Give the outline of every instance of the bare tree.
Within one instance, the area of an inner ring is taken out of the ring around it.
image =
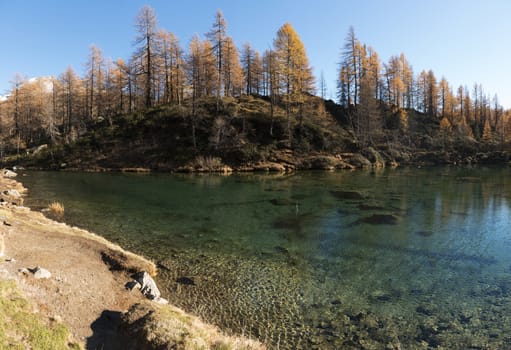
[[[152,7],[145,5],[140,11],[136,19],[135,24],[136,30],[138,35],[135,40],[135,45],[138,46],[135,55],[142,60],[142,69],[141,73],[145,76],[145,89],[144,93],[145,99],[145,107],[149,109],[152,105],[153,97],[153,93],[152,89],[153,85],[153,74],[154,66],[153,68],[154,53],[157,36],[157,20],[156,15]]]

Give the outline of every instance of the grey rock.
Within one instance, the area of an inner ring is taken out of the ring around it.
[[[18,174],[10,170],[6,169],[5,168],[2,172],[2,176],[4,177],[11,178],[18,176],[16,175]]]
[[[167,299],[160,297],[153,299],[153,301],[159,304],[163,304],[164,305],[169,303]]]
[[[18,190],[12,189],[8,189],[3,192],[5,195],[18,198],[19,197],[21,197],[21,195]]]
[[[162,296],[154,280],[147,272],[143,271],[143,272],[138,273],[133,276],[134,280],[139,283],[141,287],[140,286],[141,293],[151,300],[157,300]]]

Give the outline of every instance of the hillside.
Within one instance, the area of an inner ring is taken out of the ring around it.
[[[441,120],[412,110],[398,109],[380,105],[372,122],[380,127],[374,128],[356,129],[351,126],[361,113],[354,108],[348,110],[341,106],[314,96],[307,96],[302,104],[294,107],[290,116],[288,133],[288,123],[284,104],[272,104],[269,98],[257,96],[243,96],[238,98],[223,98],[218,105],[214,97],[203,98],[193,106],[187,101],[181,105],[166,105],[139,112],[118,115],[108,119],[98,118],[88,123],[85,131],[70,142],[59,141],[49,144],[36,145],[21,152],[4,158],[4,165],[46,169],[154,171],[245,171],[262,170],[289,171],[297,169],[346,169],[417,164],[469,164],[485,162],[507,162],[509,158],[509,144],[493,142],[478,142],[474,138],[441,131]],[[406,116],[406,130],[402,122]]]

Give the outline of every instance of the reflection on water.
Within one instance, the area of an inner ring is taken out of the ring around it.
[[[27,204],[38,209],[55,200],[64,202],[66,222],[90,229],[130,249],[161,262],[159,281],[171,302],[231,331],[257,337],[274,348],[289,349],[390,348],[511,348],[511,182],[508,168],[434,168],[385,170],[376,172],[309,172],[286,176],[240,175],[226,177],[214,175],[126,175],[122,174],[30,173],[22,179],[31,192]]]

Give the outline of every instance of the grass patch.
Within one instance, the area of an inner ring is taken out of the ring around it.
[[[129,343],[133,348],[148,349],[203,350],[207,349],[216,350],[265,350],[265,346],[255,341],[240,337],[227,336],[221,333],[216,327],[205,324],[196,317],[189,315],[170,305],[159,305],[147,302],[134,305],[123,318],[121,327],[126,334],[126,339],[130,338]]]
[[[29,302],[22,296],[13,280],[0,280],[0,350],[9,349],[35,349],[42,350],[81,349],[78,344],[70,342],[70,334],[67,328],[62,324],[57,322],[53,322],[46,324],[41,316],[33,312]]]
[[[53,215],[59,217],[63,216],[65,210],[64,205],[59,202],[52,202],[48,207],[48,211]]]

